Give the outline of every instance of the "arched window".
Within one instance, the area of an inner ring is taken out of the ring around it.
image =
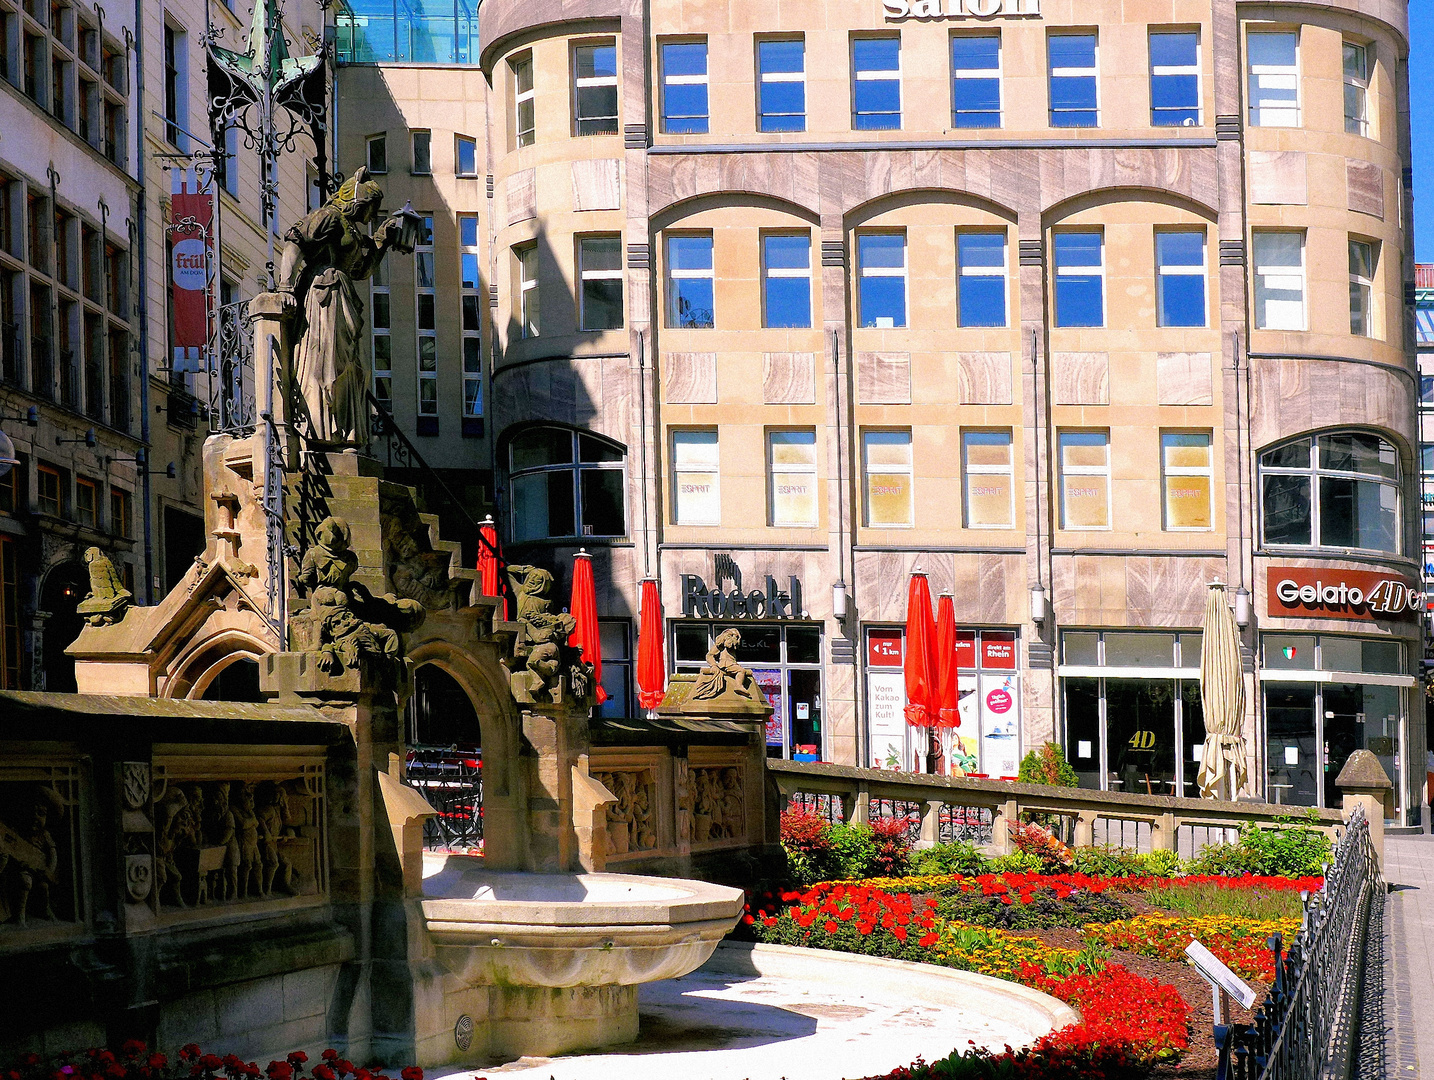
[[[1299,438],[1263,452],[1260,461],[1264,544],[1352,549],[1393,553],[1400,551],[1400,477],[1398,452],[1391,443],[1370,433],[1339,432]]]
[[[625,536],[625,448],[600,437],[564,428],[540,427],[524,431],[513,438],[509,450],[512,537],[515,542],[552,538]]]

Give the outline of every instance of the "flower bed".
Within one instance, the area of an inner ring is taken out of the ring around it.
[[[0,1080],[222,1080],[304,1080],[308,1056],[302,1051],[291,1052],[284,1061],[272,1061],[262,1071],[256,1063],[246,1062],[235,1055],[206,1054],[196,1043],[183,1046],[173,1060],[163,1053],[151,1052],[141,1040],[125,1041],[118,1051],[94,1047],[82,1053],[64,1052],[49,1060],[31,1052],[10,1065],[0,1064]],[[313,1080],[391,1080],[379,1067],[365,1068],[341,1058],[336,1050],[327,1049],[310,1072]],[[399,1080],[423,1080],[423,1070],[415,1065],[402,1068]]]
[[[1185,946],[1196,939],[1221,961],[1242,977],[1272,981],[1274,974],[1273,955],[1266,942],[1276,932],[1289,941],[1300,927],[1298,919],[1259,920],[1225,916],[1184,916],[1147,915],[1102,925],[1087,926],[1084,932],[1087,939],[1107,946],[1171,962],[1183,962]]]

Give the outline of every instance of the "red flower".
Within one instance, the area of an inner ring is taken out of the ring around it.
[[[903,926],[897,926],[892,932],[898,941],[905,942],[907,938],[907,929]]]
[[[402,1080],[423,1080],[424,1076],[423,1070],[417,1066],[407,1066],[401,1070],[400,1076]]]
[[[935,944],[938,940],[938,935],[933,932],[929,932],[919,939],[918,943],[921,947],[928,948]]]
[[[838,928],[838,924],[831,920],[827,920],[824,927],[827,933],[831,934],[836,932]]]

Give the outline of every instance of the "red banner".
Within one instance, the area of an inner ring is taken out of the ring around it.
[[[205,348],[209,338],[209,309],[207,292],[208,256],[213,248],[213,198],[208,193],[180,191],[172,193],[170,238],[171,242],[170,273],[173,315],[173,338],[171,344],[174,349]]]
[[[1424,607],[1424,597],[1417,584],[1398,575],[1349,569],[1270,566],[1267,573],[1268,614],[1277,617],[1329,618],[1374,621],[1380,619],[1410,618]]]

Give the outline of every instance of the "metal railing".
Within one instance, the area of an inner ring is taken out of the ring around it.
[[[424,822],[424,848],[432,850],[468,850],[481,847],[483,836],[483,781],[481,752],[460,750],[454,747],[413,746],[408,750],[404,782],[422,794],[437,813]]]
[[[1356,807],[1335,850],[1322,890],[1309,899],[1301,928],[1286,952],[1278,934],[1269,940],[1275,959],[1275,983],[1249,1025],[1217,1025],[1214,1036],[1220,1054],[1217,1080],[1314,1080],[1321,1077],[1347,1078],[1351,1073],[1359,1028],[1365,948],[1372,904],[1382,902],[1383,883],[1365,809]]]
[[[253,339],[248,326],[249,301],[245,300],[219,306],[218,313],[216,356],[209,373],[209,414],[211,431],[243,437],[253,433],[257,418]]]
[[[1023,783],[900,773],[820,763],[803,763],[773,759],[767,769],[787,803],[806,806],[835,820],[868,821],[877,816],[907,817],[922,842],[947,842],[955,838],[990,844],[998,854],[1010,851],[1009,824],[1037,817],[1053,826],[1057,833],[1080,847],[1101,843],[1136,851],[1172,850],[1191,858],[1208,843],[1226,842],[1245,822],[1278,825],[1301,808],[1045,786]],[[1313,826],[1335,837],[1343,830],[1343,816],[1338,810],[1314,810]]]

